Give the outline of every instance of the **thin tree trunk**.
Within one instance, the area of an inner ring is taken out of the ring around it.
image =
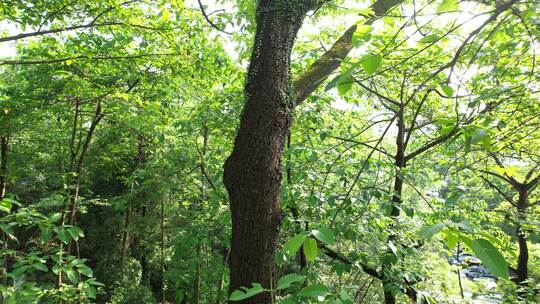
[[[160,223],[161,235],[160,258],[161,270],[161,303],[165,303],[165,282],[164,278],[165,272],[165,258],[164,254],[165,242],[164,218],[164,199],[162,196],[161,201],[161,219]],[[169,193],[169,197],[170,199],[170,195]]]
[[[120,272],[123,273],[125,266],[125,260],[126,262],[129,247],[130,237],[130,233],[132,217],[132,209],[131,194],[128,201],[127,212],[126,210],[125,219],[123,233],[121,250],[120,263]],[[133,194],[133,188],[134,186],[132,182],[130,193]]]
[[[203,206],[206,196],[207,178],[205,166],[205,156],[207,151],[208,145],[208,138],[209,130],[207,126],[203,124],[203,146],[200,154],[201,162],[200,160],[201,178],[200,199],[201,205],[199,206]],[[199,304],[200,300],[200,294],[201,272],[201,254],[202,248],[200,240],[199,241],[196,248],[196,267],[194,283],[193,290],[193,304]]]
[[[6,193],[6,189],[8,169],[8,158],[9,140],[9,136],[3,136],[0,140],[0,200],[4,199]],[[3,285],[7,287],[8,281],[8,258],[7,254],[4,254],[3,261],[2,277],[2,281]],[[3,245],[3,251],[7,253],[9,239],[7,233],[2,233]]]
[[[230,271],[230,281],[229,290],[233,291],[243,286],[249,286],[253,283],[260,283],[266,288],[270,288],[275,269],[274,259],[282,216],[279,201],[279,194],[282,175],[282,165],[281,161],[285,138],[291,125],[294,105],[290,66],[291,53],[297,33],[308,10],[315,8],[316,1],[308,1],[260,0],[257,9],[257,28],[245,90],[246,101],[232,153],[224,164],[224,183],[228,191],[232,216],[232,232],[231,253],[229,261]],[[272,303],[271,294],[266,292],[240,302],[243,303]]]
[[[69,221],[70,225],[76,225],[76,220],[77,206],[79,195],[81,179],[81,175],[84,163],[87,156],[89,147],[91,143],[96,129],[99,123],[105,115],[102,112],[101,101],[98,101],[96,106],[95,113],[92,119],[92,121],[84,139],[82,149],[75,164],[74,169],[72,165],[72,170],[70,173],[74,175],[72,178],[73,180],[70,201],[71,204],[70,217]],[[69,241],[67,248],[67,252],[71,254],[73,243],[78,241]],[[75,246],[75,253],[78,258],[80,254],[77,243]],[[76,114],[78,114],[78,109],[79,105],[77,102],[77,109]]]
[[[147,287],[149,286],[149,273],[147,259],[146,254],[146,247],[144,243],[145,242],[142,242],[141,247],[141,255],[139,260],[141,267],[141,285]],[[147,211],[147,207],[143,204],[141,208],[141,220],[144,221],[146,216]]]
[[[460,270],[461,266],[459,262],[459,256],[461,251],[460,248],[460,242],[458,242],[457,245],[456,259],[458,263],[457,264],[458,268],[457,266],[458,285],[459,284],[461,298],[464,299],[464,294],[462,282],[461,277],[461,272]]]
[[[77,136],[79,124],[80,100],[77,98],[75,101],[75,107],[73,115],[73,123],[71,131],[71,138],[69,148],[70,155],[68,172],[61,172],[64,174],[64,178],[63,178],[67,185],[73,187],[74,174],[76,163],[77,157],[80,147],[80,139],[76,145],[77,140]],[[73,204],[73,190],[69,188],[66,194],[67,197],[64,203],[60,225],[63,229],[64,225],[65,225],[68,207]],[[59,266],[61,266],[63,260],[64,250],[64,244],[60,241],[60,246],[58,262]],[[62,286],[62,273],[60,270],[56,276],[55,288],[58,289]],[[60,300],[60,304],[63,302]]]
[[[3,136],[0,140],[0,195],[0,199],[4,199],[6,192],[7,176],[8,170],[8,157],[9,141],[9,137],[7,136]]]
[[[224,270],[221,275],[218,285],[218,287],[216,297],[215,304],[219,304],[221,303],[220,298],[221,293],[224,287],[225,276],[225,272],[227,271]],[[228,263],[228,261],[230,253],[230,248],[226,253],[224,262],[227,263]]]
[[[391,209],[390,216],[396,221],[400,214],[400,206],[402,202],[402,192],[403,186],[402,169],[406,166],[405,159],[405,134],[404,111],[403,107],[396,113],[397,117],[397,127],[398,129],[396,139],[396,152],[394,159],[396,170],[396,174],[394,178],[393,194],[391,201]],[[395,295],[385,289],[384,294],[385,304],[392,304],[396,303]],[[391,278],[386,278],[385,271],[381,271],[382,277],[383,287],[387,284],[391,284]],[[389,236],[389,242],[396,238],[392,235]],[[392,267],[392,265],[383,265],[383,269]],[[394,254],[389,249],[388,254]]]
[[[527,242],[526,237],[520,226],[518,227],[516,232],[517,232],[519,251],[517,267],[517,282],[521,284],[528,279],[528,262],[529,256]]]
[[[396,154],[394,158],[396,169],[396,174],[394,180],[393,194],[391,204],[392,202],[391,216],[395,218],[399,216],[400,212],[399,206],[401,205],[402,199],[402,193],[403,183],[402,170],[406,167],[405,158],[405,150],[406,148],[404,140],[405,133],[404,112],[403,108],[398,111],[397,116],[397,121],[398,133],[396,139]]]
[[[193,284],[193,299],[192,303],[195,304],[199,304],[200,296],[200,285],[201,269],[201,265],[200,261],[201,257],[201,246],[200,239],[198,245],[197,243],[196,252],[196,265],[195,276]]]
[[[528,279],[528,263],[529,255],[526,236],[524,231],[522,229],[520,224],[518,223],[516,231],[518,242],[519,251],[517,267],[517,283],[521,284]],[[518,203],[517,203],[520,220],[524,220],[526,210],[528,206],[528,192],[526,189],[526,185],[522,185],[519,190]]]
[[[127,211],[125,215],[124,232],[123,232],[121,253],[120,262],[121,273],[125,266],[125,262],[127,258],[129,250],[130,240],[131,235],[130,231],[132,223],[133,213],[133,195],[134,185],[132,182],[130,191],[130,195],[128,203]],[[142,165],[146,162],[146,149],[145,151],[146,143],[145,138],[142,134],[138,134],[137,147],[137,155],[135,159],[135,164],[133,168],[133,174]]]

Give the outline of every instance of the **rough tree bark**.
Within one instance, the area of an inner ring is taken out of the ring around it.
[[[232,218],[232,240],[229,260],[230,272],[230,281],[229,290],[233,291],[242,286],[248,287],[253,283],[259,283],[269,289],[275,279],[274,258],[282,216],[279,203],[279,194],[282,176],[282,165],[281,160],[285,138],[291,126],[294,107],[300,103],[312,92],[337,68],[352,48],[352,37],[357,25],[350,27],[322,57],[310,67],[306,73],[295,81],[293,86],[290,69],[291,53],[297,33],[307,12],[316,8],[326,1],[316,0],[261,0],[258,5],[256,18],[257,28],[245,89],[246,101],[234,145],[233,151],[224,164],[224,183],[229,195]],[[399,0],[378,0],[372,7],[378,17],[382,15],[389,9],[402,1]],[[267,292],[240,302],[242,303],[271,303],[271,295]],[[367,22],[372,23],[375,17]]]
[[[246,101],[232,153],[224,165],[224,183],[229,194],[232,217],[232,239],[229,263],[230,269],[230,292],[242,286],[249,286],[253,283],[260,283],[266,288],[270,288],[274,279],[274,256],[282,217],[279,201],[279,193],[282,176],[282,166],[281,159],[285,139],[291,124],[294,105],[290,61],[292,50],[297,33],[307,12],[316,7],[317,1],[260,0],[257,9],[257,27],[245,90]],[[271,293],[263,293],[243,301],[241,303],[271,303]]]

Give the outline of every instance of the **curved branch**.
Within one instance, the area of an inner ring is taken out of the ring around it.
[[[202,3],[201,0],[198,0],[199,7],[202,14],[209,25],[215,29],[219,31],[228,35],[231,35],[232,33],[225,30],[219,27],[214,23],[210,20],[209,16],[206,12]]]

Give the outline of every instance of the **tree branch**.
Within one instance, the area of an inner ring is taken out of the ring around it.
[[[385,100],[392,104],[396,106],[400,106],[400,103],[380,93],[376,90],[369,87],[365,85],[357,79],[353,77],[354,82],[356,83],[369,92],[375,95],[381,99]]]
[[[356,24],[348,28],[329,50],[324,53],[315,63],[313,63],[305,73],[294,81],[294,101],[297,106],[306,99],[312,92],[316,90],[323,81],[340,66],[353,47],[352,42],[352,38],[357,28]],[[369,25],[382,16],[393,7],[401,3],[404,0],[378,0],[370,7],[376,15],[369,19],[364,23]]]
[[[480,176],[490,187],[494,189],[508,202],[513,206],[517,208],[517,206],[511,197],[508,196],[500,189],[494,184],[486,178],[482,176]]]
[[[34,32],[18,34],[13,36],[5,37],[0,38],[0,43],[4,42],[17,40],[30,37],[41,36],[56,33],[75,30],[88,28],[108,26],[117,25],[127,25],[144,28],[148,28],[149,27],[134,25],[127,24],[120,22],[108,22],[96,23],[97,20],[106,13],[110,12],[116,8],[115,6],[111,6],[106,9],[95,16],[92,21],[86,24],[78,25],[71,26],[62,28],[52,29],[41,31],[42,24],[39,26],[38,31]],[[66,3],[61,9],[50,14],[45,20],[47,20],[65,8],[67,5]],[[120,4],[119,6],[124,6],[132,3],[140,1],[138,0],[131,0]]]
[[[354,262],[348,259],[348,258],[341,254],[330,248],[325,244],[319,241],[317,241],[318,245],[325,250],[325,254],[329,257],[333,259],[338,260],[343,263],[348,264],[353,266]],[[374,269],[364,264],[360,263],[360,266],[365,273],[375,278],[380,279],[383,277]]]
[[[0,61],[0,65],[21,65],[44,64],[50,64],[59,63],[76,60],[109,60],[130,59],[134,59],[147,57],[158,56],[170,56],[183,55],[179,53],[153,53],[151,54],[138,54],[119,56],[88,56],[84,55],[69,57],[53,59],[27,60],[19,61],[21,60],[10,60]]]
[[[458,133],[460,129],[459,128],[457,124],[451,131],[435,139],[407,155],[405,158],[406,163],[411,160],[417,156],[442,143],[449,139]]]
[[[210,20],[209,16],[206,12],[202,3],[201,0],[198,0],[199,7],[202,14],[205,19],[210,26],[215,29],[219,31],[228,35],[231,35],[232,33],[225,30],[219,27],[214,23]]]
[[[503,180],[512,185],[512,182],[507,178],[506,177],[494,172],[486,170],[478,170],[481,172],[497,177]]]

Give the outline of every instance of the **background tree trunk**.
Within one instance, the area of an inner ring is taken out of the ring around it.
[[[8,154],[9,142],[9,138],[8,136],[4,136],[0,138],[0,199],[4,199],[6,192],[7,176],[8,168]]]
[[[271,287],[274,274],[274,257],[282,217],[279,202],[279,194],[282,175],[282,157],[285,139],[291,125],[294,105],[290,66],[291,53],[297,33],[307,12],[315,7],[317,1],[260,0],[257,10],[257,29],[245,89],[246,102],[232,153],[224,164],[224,183],[228,191],[232,216],[232,239],[229,263],[230,269],[230,280],[229,291],[233,291],[242,286],[251,286],[251,283],[261,283],[266,289]],[[271,295],[267,292],[240,302],[242,303],[271,303]]]
[[[9,136],[4,136],[0,138],[0,201],[5,198],[6,193],[6,189],[8,168],[8,158],[9,140]],[[6,253],[3,258],[2,280],[2,284],[7,287],[8,285],[8,256]],[[2,233],[2,237],[3,243],[2,249],[7,253],[9,239],[7,233]]]
[[[521,284],[528,279],[528,260],[529,256],[526,236],[524,231],[521,228],[521,224],[518,224],[516,231],[518,242],[519,251],[517,267],[517,282]],[[525,213],[528,206],[528,193],[526,189],[520,189],[518,199],[518,211],[520,220],[525,220]],[[526,184],[521,187],[525,188]]]

